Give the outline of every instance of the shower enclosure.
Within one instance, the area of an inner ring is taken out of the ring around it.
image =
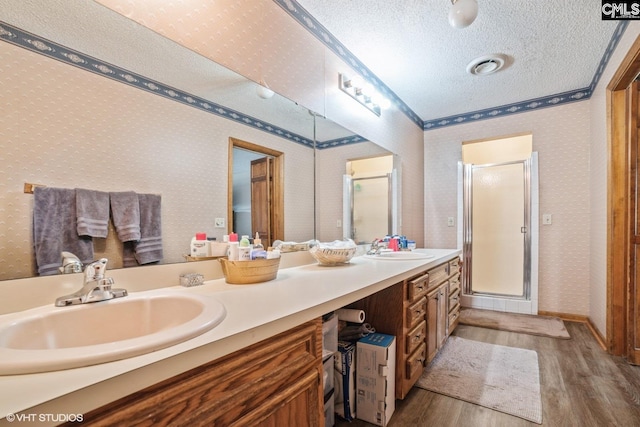
[[[532,314],[537,313],[537,210],[537,153],[533,153],[529,159],[500,163],[477,165],[468,163],[463,166],[462,186],[463,226],[462,235],[464,268],[463,287],[463,305],[473,307]]]

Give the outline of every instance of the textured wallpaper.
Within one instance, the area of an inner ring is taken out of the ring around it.
[[[201,230],[220,239],[225,230],[213,227],[214,218],[227,216],[227,174],[228,140],[230,136],[285,152],[285,238],[292,240],[306,240],[313,234],[313,150],[257,130],[136,89],[5,43],[0,43],[0,97],[3,112],[0,118],[0,279],[16,278],[33,275],[32,230],[33,195],[23,194],[23,184],[27,182],[66,188],[78,187],[106,191],[132,191],[162,195],[162,226],[165,262],[183,261],[193,234]],[[104,249],[114,268],[118,266],[118,253],[106,248],[103,242],[98,242],[98,249]]]
[[[427,247],[456,247],[457,227],[447,227],[447,216],[457,217],[457,163],[461,158],[461,141],[500,137],[527,132],[533,134],[533,150],[539,152],[539,180],[540,214],[547,213],[553,214],[553,225],[540,225],[539,246],[539,310],[589,316],[590,211],[589,198],[589,165],[590,107],[589,100],[562,106],[469,124],[425,132],[425,239]]]

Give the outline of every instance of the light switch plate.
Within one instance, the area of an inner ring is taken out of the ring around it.
[[[453,227],[455,225],[455,221],[454,217],[448,217],[447,222],[447,226],[449,227]]]
[[[215,218],[215,222],[214,223],[216,228],[224,228],[225,226],[225,218]]]

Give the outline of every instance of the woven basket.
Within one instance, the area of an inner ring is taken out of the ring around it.
[[[338,248],[334,249],[330,248],[324,248],[317,246],[310,249],[310,254],[322,265],[333,266],[348,263],[357,251],[357,247],[349,248]]]
[[[227,283],[232,284],[249,284],[265,282],[276,278],[279,266],[280,258],[268,259],[263,259],[247,261],[230,261],[224,258],[220,258],[219,260]]]

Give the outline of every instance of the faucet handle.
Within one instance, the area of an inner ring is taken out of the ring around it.
[[[95,261],[87,265],[85,269],[85,280],[96,280],[103,279],[106,268],[108,261],[105,257]]]

